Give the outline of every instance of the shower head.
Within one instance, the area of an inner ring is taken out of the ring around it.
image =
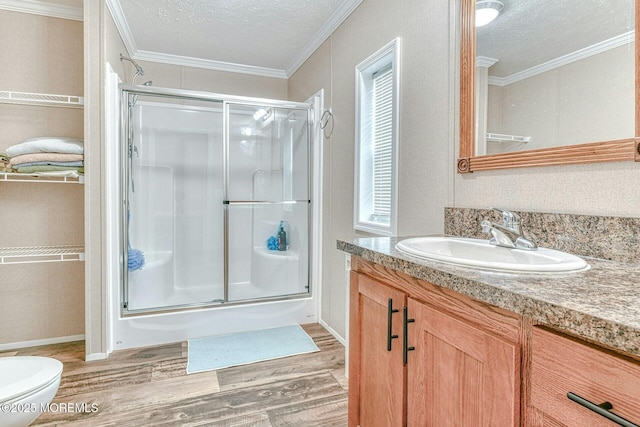
[[[265,122],[270,119],[273,115],[273,109],[271,108],[259,108],[253,115],[254,120],[259,121]]]
[[[256,124],[259,129],[263,129],[269,125],[274,121],[275,117],[275,112],[273,108],[260,108],[254,113],[253,117],[256,122]]]
[[[144,75],[144,71],[140,65],[135,61],[132,59],[121,54],[120,53],[120,58],[121,62],[126,60],[127,61],[131,62],[134,66],[136,70],[136,72],[132,80],[132,84],[135,84],[135,78],[139,75]]]

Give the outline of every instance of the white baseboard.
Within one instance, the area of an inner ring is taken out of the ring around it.
[[[85,361],[88,362],[107,359],[108,355],[107,353],[94,353],[90,354],[87,354],[85,357]]]
[[[346,339],[341,336],[332,328],[324,321],[321,318],[318,323],[325,328],[332,335],[344,346],[346,347],[347,345]]]
[[[349,375],[348,366],[349,365],[348,354],[348,347],[347,340],[341,336],[332,328],[325,322],[321,318],[318,323],[325,328],[329,332],[345,347],[345,375],[348,379]]]
[[[24,348],[38,346],[55,344],[76,341],[84,340],[86,335],[82,334],[80,335],[76,335],[60,337],[43,339],[10,343],[4,344],[0,344],[0,351],[4,351]]]

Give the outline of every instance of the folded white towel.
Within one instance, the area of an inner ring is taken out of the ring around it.
[[[53,162],[72,162],[83,161],[84,157],[82,154],[50,153],[52,152],[43,152],[39,153],[33,153],[17,156],[11,157],[11,164],[15,166],[23,163],[40,162],[50,161]]]
[[[22,143],[6,148],[6,154],[10,157],[34,153],[47,152],[74,154],[83,154],[84,150],[83,141],[78,139],[59,137],[43,137],[39,138],[32,138],[27,140]]]

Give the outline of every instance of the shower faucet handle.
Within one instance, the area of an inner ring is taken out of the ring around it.
[[[139,159],[139,151],[136,145],[132,144],[129,144],[128,149],[128,156],[129,158],[133,158],[133,154],[135,154]]]

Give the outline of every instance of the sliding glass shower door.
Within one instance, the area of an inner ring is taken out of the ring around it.
[[[191,304],[202,304],[224,301],[224,254],[223,183],[224,179],[223,112],[222,102],[179,101],[169,97],[128,94],[127,130],[128,146],[123,160],[127,173],[125,194],[127,237],[127,272],[125,309],[131,311],[163,308]]]
[[[138,314],[191,307],[202,307],[309,296],[310,290],[310,156],[309,105],[276,101],[266,103],[240,97],[215,98],[213,94],[157,88],[131,88],[123,91],[123,132],[124,148],[121,161],[123,202],[122,225],[123,270],[122,303],[124,314]]]
[[[227,230],[228,282],[227,298],[229,302],[302,294],[309,291],[309,147],[308,110],[249,104],[231,104],[227,105],[228,123],[228,183]]]

